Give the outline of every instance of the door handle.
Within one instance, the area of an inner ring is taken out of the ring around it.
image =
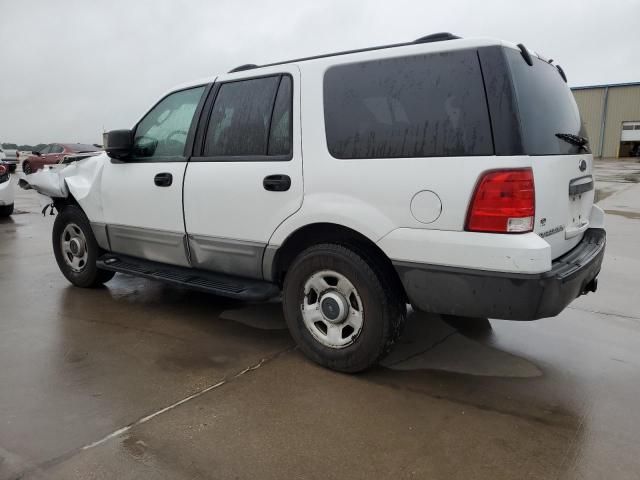
[[[288,175],[280,174],[276,174],[274,175],[270,175],[265,177],[263,181],[263,186],[265,190],[269,191],[280,192],[289,190],[291,183],[291,179]]]
[[[163,187],[167,187],[171,185],[172,183],[172,178],[173,180],[172,174],[167,172],[162,172],[164,173],[158,173],[154,178],[154,182],[156,186]]]

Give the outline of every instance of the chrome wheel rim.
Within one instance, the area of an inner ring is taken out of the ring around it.
[[[304,298],[301,308],[303,321],[306,327],[316,340],[325,346],[337,349],[346,347],[354,342],[361,332],[364,321],[364,313],[362,301],[354,285],[343,275],[337,272],[329,270],[323,270],[310,276],[304,286]]]
[[[63,257],[67,265],[75,272],[82,272],[87,264],[88,254],[86,238],[81,229],[75,223],[69,223],[64,229],[61,235],[61,249]]]

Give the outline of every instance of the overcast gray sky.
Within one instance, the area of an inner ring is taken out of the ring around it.
[[[176,84],[224,71],[244,63],[262,63],[334,51],[412,40],[432,32],[449,31],[465,37],[490,36],[521,43],[564,66],[571,86],[592,84],[640,81],[640,0],[451,0],[443,1],[413,0],[341,0],[319,1],[287,0],[250,1],[202,0],[183,1],[57,0],[0,0],[0,141],[21,143],[74,142],[100,143],[102,129],[130,128],[161,94]]]

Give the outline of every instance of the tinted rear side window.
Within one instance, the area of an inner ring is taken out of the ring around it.
[[[493,155],[493,144],[481,72],[477,52],[471,50],[379,60],[338,66],[328,69],[324,79],[324,101],[326,134],[329,151],[334,157],[342,159],[486,155]]]
[[[533,56],[533,66],[529,66],[518,51],[508,48],[505,51],[511,72],[520,120],[524,150],[527,155],[551,155],[584,153],[584,149],[559,138],[555,134],[562,133],[587,137],[586,132],[583,128],[578,108],[573,95],[555,67]]]
[[[291,78],[287,76],[283,76],[277,94],[273,110],[268,148],[268,155],[288,155],[291,151],[292,105],[292,91]]]
[[[210,120],[206,137],[205,156],[233,156],[266,155],[271,117],[280,76],[269,77],[245,80],[222,84],[216,98]]]

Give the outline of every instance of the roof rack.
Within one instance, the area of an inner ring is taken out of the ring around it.
[[[291,63],[344,55],[392,48],[427,43],[460,39],[461,37],[448,32],[440,32],[421,37],[411,42],[400,43],[343,51],[330,53],[282,61],[262,65],[248,64],[238,66],[227,73],[237,72],[257,68],[273,66]]]
[[[248,70],[256,68],[258,68],[258,65],[254,64],[245,64],[234,68],[227,73],[241,72],[240,71]]]
[[[434,42],[452,40],[456,39],[460,39],[461,37],[455,35],[449,32],[439,32],[422,37],[412,42],[417,44],[422,43],[430,43]]]

